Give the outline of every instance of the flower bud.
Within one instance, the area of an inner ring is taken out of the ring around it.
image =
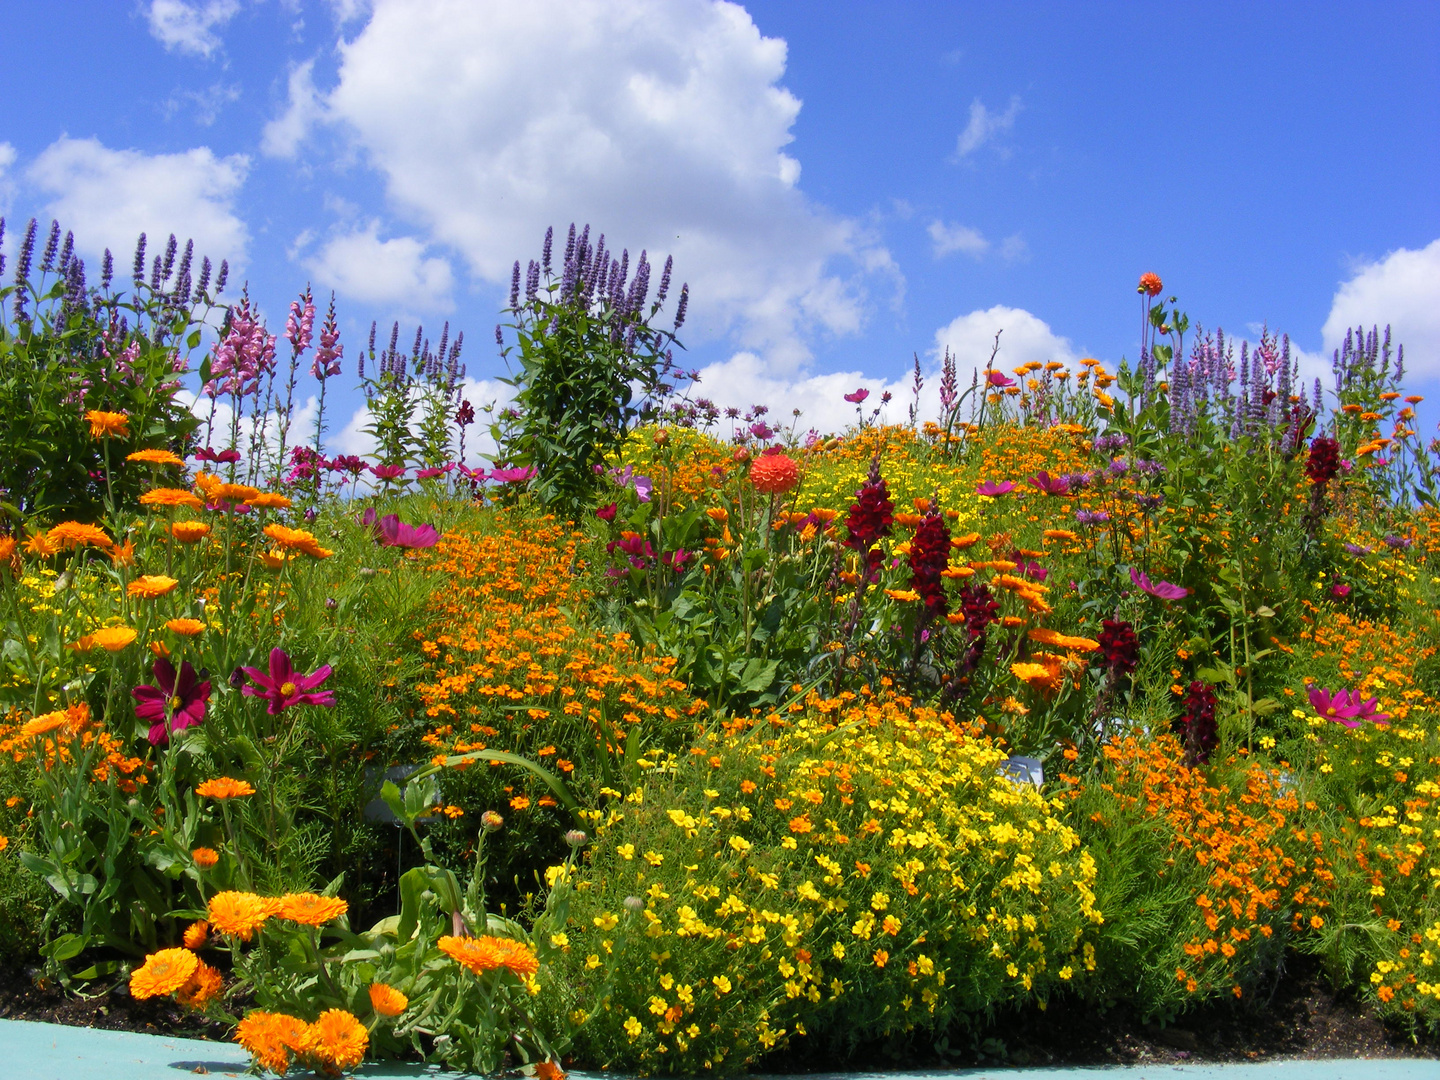
[[[643,910],[645,906],[643,899],[639,896],[631,895],[625,898],[622,905],[629,911],[637,913]]]
[[[333,611],[337,609],[339,605],[337,599],[330,597],[324,601],[324,606],[326,610]]]
[[[654,445],[658,447],[664,447],[668,445],[670,441],[670,432],[666,429],[662,428],[656,432],[653,438]]]
[[[504,821],[501,815],[492,810],[488,810],[481,814],[480,820],[483,829],[488,832],[495,832],[503,827]]]
[[[573,848],[578,848],[584,845],[588,840],[588,836],[583,830],[573,829],[566,832],[565,837],[565,841],[567,845]]]

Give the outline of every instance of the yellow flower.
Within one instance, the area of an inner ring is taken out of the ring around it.
[[[178,580],[165,575],[142,575],[129,583],[127,590],[129,596],[150,599],[161,597],[173,590],[178,584]]]
[[[170,994],[184,986],[195,972],[199,964],[199,959],[193,952],[182,948],[169,948],[150,954],[141,968],[132,973],[130,980],[130,990],[132,997],[139,999]]]
[[[112,436],[125,439],[129,434],[128,426],[129,417],[124,413],[91,410],[86,413],[85,419],[90,423],[90,433],[93,438]]]
[[[126,460],[132,462],[171,466],[184,466],[184,461],[172,452],[164,449],[144,449],[127,455]]]

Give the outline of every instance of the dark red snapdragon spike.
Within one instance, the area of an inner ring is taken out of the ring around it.
[[[880,474],[880,459],[878,453],[873,460],[866,481],[857,492],[856,500],[849,509],[845,523],[848,535],[842,544],[865,557],[866,574],[873,576],[883,557],[878,551],[872,550],[879,541],[890,534],[894,519],[894,504],[890,497],[887,483]]]
[[[1217,702],[1213,688],[1200,680],[1191,682],[1184,699],[1182,716],[1180,720],[1189,764],[1194,766],[1206,763],[1218,744],[1218,728],[1215,715]]]
[[[932,507],[917,527],[911,541],[908,559],[911,572],[909,586],[921,596],[928,617],[944,616],[948,610],[948,600],[944,587],[943,571],[947,568],[950,548],[950,533],[937,507]]]
[[[1106,668],[1113,680],[1132,673],[1138,665],[1138,639],[1132,625],[1128,622],[1103,619],[1099,642]]]
[[[1340,469],[1340,447],[1338,441],[1328,436],[1320,436],[1312,441],[1305,465],[1306,475],[1315,486],[1323,486],[1336,476]]]

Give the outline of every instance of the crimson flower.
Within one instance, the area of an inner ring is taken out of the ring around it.
[[[203,680],[188,661],[183,661],[178,673],[168,659],[161,657],[154,662],[153,671],[157,685],[140,685],[131,690],[136,703],[136,717],[151,723],[147,736],[152,745],[162,746],[168,743],[171,734],[202,723],[206,714],[208,700],[211,694],[211,681]]]
[[[1181,599],[1188,595],[1189,590],[1162,580],[1152,583],[1146,574],[1133,567],[1129,570],[1132,583],[1142,591],[1148,594],[1164,600],[1176,600]]]
[[[1215,716],[1217,702],[1213,688],[1197,679],[1190,684],[1184,702],[1184,712],[1179,722],[1182,729],[1188,758],[1192,766],[1206,763],[1218,743],[1218,729]]]
[[[894,504],[890,497],[887,483],[880,474],[878,453],[873,460],[866,481],[857,492],[856,500],[849,509],[845,523],[848,535],[842,545],[855,551],[865,559],[864,573],[867,581],[873,578],[883,558],[883,553],[874,545],[890,533],[894,518]]]
[[[608,522],[613,521],[617,513],[618,507],[616,503],[612,502],[606,506],[595,509],[596,518]]]
[[[328,663],[307,676],[296,672],[287,653],[276,646],[270,653],[268,674],[255,667],[246,667],[242,669],[255,685],[247,685],[242,688],[243,695],[265,698],[269,701],[267,712],[271,715],[278,715],[285,709],[298,704],[334,706],[334,696],[332,691],[312,692],[329,678],[333,670]]]
[[[948,610],[948,603],[944,588],[943,572],[948,566],[950,543],[949,532],[940,513],[932,508],[916,529],[910,545],[909,564],[911,570],[910,587],[921,595],[928,616],[944,616]]]
[[[1138,665],[1138,638],[1131,623],[1103,618],[1099,644],[1105,659],[1105,664],[1113,679],[1117,679],[1134,671]]]
[[[1319,486],[1326,485],[1341,469],[1340,448],[1338,441],[1328,436],[1321,436],[1312,440],[1305,464],[1305,471],[1312,484]]]
[[[844,400],[850,403],[858,404],[863,402],[869,395],[869,390],[864,388],[860,388],[853,392],[844,395]]]

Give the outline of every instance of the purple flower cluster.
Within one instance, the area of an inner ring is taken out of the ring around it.
[[[257,391],[262,377],[274,370],[276,337],[268,332],[251,306],[247,295],[242,295],[240,302],[231,309],[227,332],[215,349],[211,364],[211,376],[204,386],[205,393],[213,399],[221,395],[244,396]]]

